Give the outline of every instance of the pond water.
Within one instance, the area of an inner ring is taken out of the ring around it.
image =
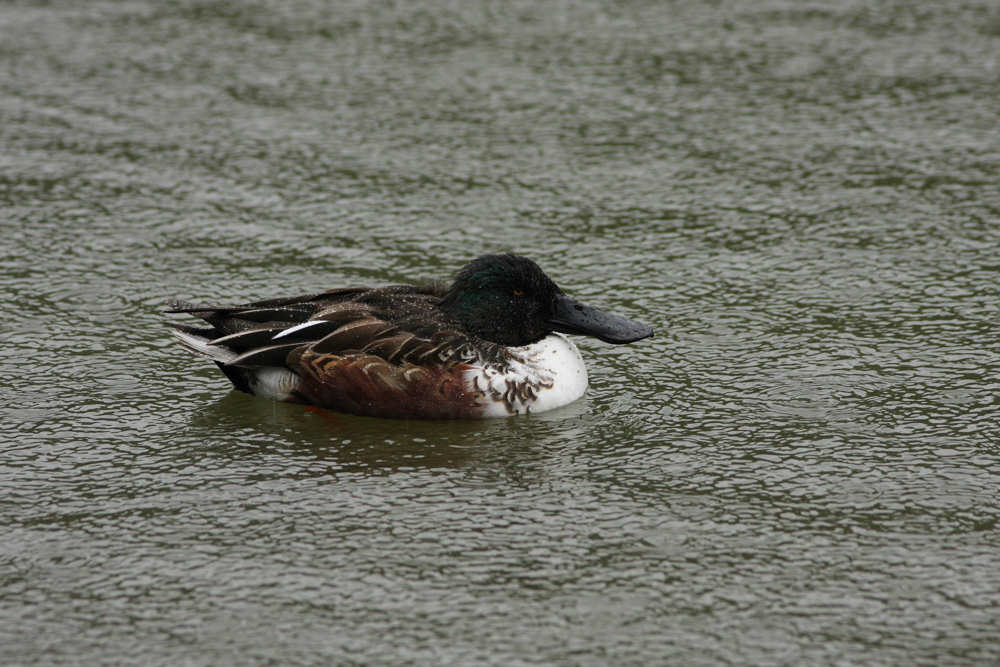
[[[0,183],[3,304],[0,403],[0,658],[7,664],[490,663],[500,664],[993,663],[1000,661],[1000,434],[998,316],[1000,257],[1000,14],[983,2],[708,3],[486,2],[42,2],[0,6]],[[624,347],[577,339],[592,378],[586,398],[551,413],[502,420],[432,422],[366,419],[277,404],[233,392],[215,368],[172,342],[161,311],[168,297],[238,302],[350,285],[446,279],[477,254],[505,249],[532,256],[570,295],[654,325],[656,337]]]

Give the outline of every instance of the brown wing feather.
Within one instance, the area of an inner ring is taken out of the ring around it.
[[[394,362],[398,361],[400,357],[404,356],[408,348],[412,349],[416,345],[420,343],[420,341],[415,334],[408,332],[402,332],[381,337],[368,343],[362,350],[363,352],[380,357],[389,362]]]
[[[317,352],[336,352],[346,350],[360,350],[373,340],[378,338],[380,334],[389,330],[393,327],[383,320],[369,316],[346,323],[341,326],[331,333],[312,345],[312,349]]]
[[[472,367],[463,363],[418,366],[411,363],[396,364],[374,355],[362,353],[330,354],[317,353],[307,347],[298,349],[289,356],[288,365],[303,379],[296,393],[303,402],[360,415],[403,418],[418,416],[425,418],[457,418],[478,416],[479,407],[475,395],[466,388],[463,374]]]
[[[341,411],[370,416],[447,418],[479,416],[478,395],[468,390],[464,378],[475,356],[490,355],[495,346],[474,340],[454,329],[456,324],[436,306],[442,289],[395,286],[370,290],[346,289],[294,298],[278,299],[231,307],[215,307],[177,303],[173,304],[175,312],[188,312],[207,321],[213,327],[201,333],[208,343],[233,350],[238,355],[222,369],[228,373],[238,373],[240,379],[262,366],[285,366],[302,378],[294,394],[296,400]],[[301,327],[277,340],[273,336],[308,320],[323,320],[326,324]],[[246,391],[251,386],[244,381],[236,385]]]
[[[318,319],[336,323],[346,323],[367,316],[373,312],[373,308],[370,304],[357,302],[343,302],[341,303],[336,303],[322,307],[313,315],[312,319]]]

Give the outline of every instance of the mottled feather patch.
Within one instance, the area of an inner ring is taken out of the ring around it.
[[[402,356],[408,345],[412,344],[417,338],[413,333],[402,332],[388,337],[378,339],[368,343],[362,350],[363,352],[384,358],[388,361],[394,362]]]
[[[362,415],[405,418],[415,416],[431,418],[480,417],[474,396],[466,389],[465,376],[470,368],[463,364],[422,368],[410,364],[394,365],[381,358],[361,353],[321,354],[307,348],[293,354],[293,367],[303,379],[295,393],[299,399],[311,403]]]
[[[177,325],[175,333],[185,346],[216,361],[238,389],[280,400],[294,400],[351,413],[376,416],[442,418],[496,416],[542,411],[565,405],[583,394],[587,385],[586,370],[574,345],[561,335],[552,335],[532,345],[509,348],[466,334],[436,306],[443,292],[437,288],[396,287],[369,290],[350,289],[229,307],[215,307],[178,303],[171,304],[178,310],[192,313],[210,325],[196,328]]]
[[[561,334],[553,334],[534,344],[510,349],[510,357],[504,366],[490,365],[475,366],[469,373],[467,380],[471,390],[483,404],[483,416],[503,416],[528,412],[540,412],[557,408],[575,401],[585,393],[588,383],[586,367],[575,345]]]

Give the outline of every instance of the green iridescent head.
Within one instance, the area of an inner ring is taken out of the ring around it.
[[[652,335],[651,327],[582,304],[568,296],[530,259],[512,254],[483,255],[462,268],[441,301],[440,307],[462,324],[467,331],[483,339],[508,346],[520,346],[537,342],[553,331],[594,336],[611,343],[627,343]]]

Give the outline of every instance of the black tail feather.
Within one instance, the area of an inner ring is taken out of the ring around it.
[[[220,337],[222,334],[214,327],[200,327],[180,324],[172,322],[165,322],[166,325],[182,332],[210,339],[214,339]]]
[[[249,384],[249,374],[245,369],[224,364],[220,362],[215,362],[221,370],[232,383],[235,389],[248,394],[253,394]]]

